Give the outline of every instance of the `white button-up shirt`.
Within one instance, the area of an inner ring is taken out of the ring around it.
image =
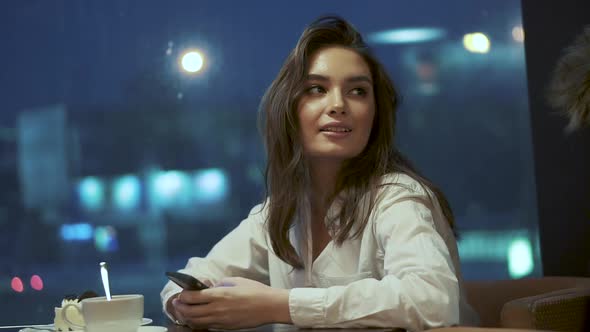
[[[385,176],[367,225],[359,237],[347,239],[340,247],[331,240],[313,263],[309,207],[304,207],[297,216],[290,235],[291,241],[303,261],[305,268],[296,270],[281,260],[273,253],[265,223],[267,210],[260,205],[252,209],[248,217],[218,243],[205,258],[191,258],[185,268],[179,271],[215,282],[224,277],[239,276],[259,281],[278,288],[290,289],[289,308],[293,323],[300,327],[399,327],[411,330],[420,330],[440,326],[477,324],[477,316],[466,301],[462,285],[456,241],[436,199],[431,200],[424,189],[413,179],[406,175],[397,174]],[[170,297],[182,290],[170,281],[160,294],[164,305]],[[336,202],[328,212],[328,219],[340,209]]]

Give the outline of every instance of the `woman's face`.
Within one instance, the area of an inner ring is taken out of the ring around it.
[[[304,152],[310,161],[326,159],[342,161],[355,157],[362,152],[368,141],[371,132],[375,111],[375,105],[372,78],[369,66],[362,57],[352,50],[334,46],[320,49],[310,58],[309,69],[304,85],[304,92],[298,103],[297,111]]]

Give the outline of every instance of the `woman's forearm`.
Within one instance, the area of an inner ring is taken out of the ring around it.
[[[284,289],[271,288],[271,291],[269,295],[268,308],[272,316],[272,323],[292,324],[289,308],[289,296],[290,290]]]

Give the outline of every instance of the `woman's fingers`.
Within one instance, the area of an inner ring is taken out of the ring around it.
[[[196,318],[204,316],[208,314],[207,304],[196,305],[192,304],[187,304],[179,301],[173,304],[177,312],[181,314],[183,318]]]
[[[208,288],[207,290],[197,291],[192,291],[184,290],[180,293],[178,297],[179,301],[185,304],[203,304],[211,302],[214,298],[214,294],[210,294],[210,290]]]
[[[191,318],[209,316],[219,313],[220,309],[222,306],[218,300],[222,300],[224,296],[224,290],[217,290],[214,292],[210,292],[213,294],[202,294],[199,292],[194,292],[190,291],[186,292],[181,292],[177,298],[178,299],[173,300],[173,305],[176,310],[181,312],[185,318]]]
[[[179,306],[182,304],[178,298],[177,296],[176,298],[172,299],[171,303],[173,315],[177,324],[184,324],[186,320],[186,319],[183,312],[179,310]]]
[[[227,318],[218,308],[215,304],[194,305],[177,302],[174,305],[179,317],[182,317],[182,322],[190,327],[194,329],[211,328],[222,328],[228,326],[225,326]]]

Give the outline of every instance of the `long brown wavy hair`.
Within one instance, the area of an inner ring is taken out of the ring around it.
[[[437,199],[448,222],[453,228],[454,218],[447,200],[441,191],[415,169],[412,165],[394,146],[394,133],[398,95],[385,69],[372,54],[358,31],[344,19],[333,16],[324,16],[314,21],[306,28],[275,79],[267,90],[261,101],[259,113],[259,119],[268,159],[265,173],[266,185],[266,202],[268,209],[266,224],[274,253],[281,259],[295,268],[303,268],[303,263],[289,239],[289,232],[293,224],[297,210],[301,209],[309,178],[296,114],[298,102],[304,91],[304,81],[309,69],[309,60],[316,51],[326,46],[340,46],[353,50],[363,58],[369,66],[372,77],[375,102],[375,115],[373,125],[367,145],[359,155],[345,162],[339,173],[331,199],[342,199],[337,220],[328,220],[330,229],[337,225],[333,240],[339,245],[348,238],[359,236],[367,223],[384,175],[391,173],[401,173],[410,176],[421,184],[432,199]],[[367,193],[370,197],[368,209],[362,207],[362,199]]]

